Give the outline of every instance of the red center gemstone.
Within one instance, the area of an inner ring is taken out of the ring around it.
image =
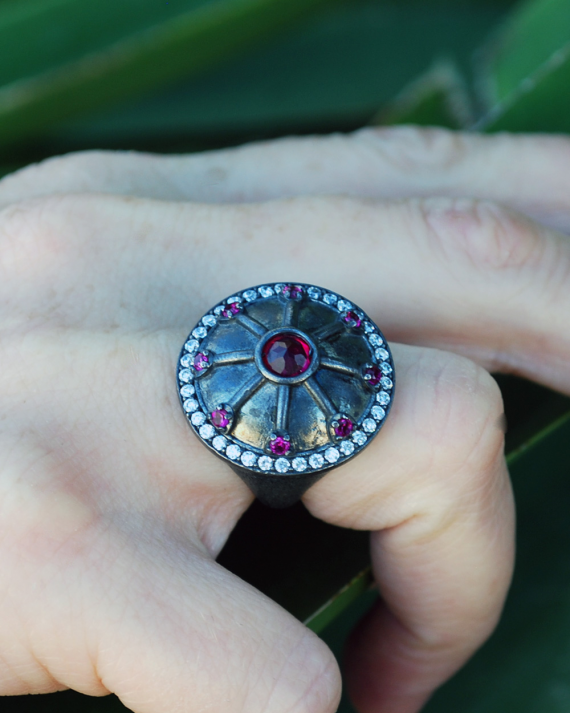
[[[309,344],[298,335],[290,333],[280,333],[269,339],[263,347],[262,354],[263,363],[270,372],[281,377],[295,377],[305,372],[309,367],[311,363]]]

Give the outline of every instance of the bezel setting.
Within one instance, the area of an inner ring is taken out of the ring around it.
[[[295,282],[262,284],[233,294],[201,316],[184,343],[177,365],[178,391],[183,411],[195,435],[217,456],[227,461],[234,469],[241,468],[261,476],[291,478],[324,473],[345,463],[359,454],[380,431],[391,409],[395,387],[395,371],[390,349],[380,330],[363,310],[338,294],[313,285]],[[299,375],[282,377],[269,370],[263,360],[263,347],[273,337],[282,333],[296,335],[310,346],[310,365]],[[302,404],[310,404],[314,415],[321,415],[324,424],[319,443],[310,443],[315,434],[293,413]],[[247,407],[261,389],[266,396],[268,415],[259,427],[264,433],[255,434],[254,410]],[[236,381],[236,367],[245,368],[249,377],[243,385]],[[200,354],[207,356],[207,365],[198,372],[193,363]],[[351,425],[344,436],[339,436],[339,420],[349,420]],[[373,386],[367,377],[371,368],[382,374]],[[280,438],[291,445],[285,454],[282,447],[270,449]],[[229,423],[212,414],[223,409]],[[322,319],[323,325],[314,325],[313,313]],[[350,404],[350,395],[357,395],[356,404]]]

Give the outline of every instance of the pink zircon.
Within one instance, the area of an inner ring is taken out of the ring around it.
[[[357,313],[351,310],[346,313],[344,317],[344,321],[349,324],[353,327],[358,328],[361,326],[361,320]]]
[[[275,455],[282,456],[288,453],[290,449],[291,445],[289,441],[278,435],[275,439],[271,440],[270,445],[271,452]]]
[[[227,410],[223,409],[218,409],[211,412],[211,420],[213,425],[218,428],[226,428],[229,424],[229,420],[227,414],[228,414]]]
[[[334,428],[334,431],[337,437],[343,438],[348,437],[351,433],[353,429],[353,423],[350,419],[346,418],[339,418],[337,424]]]
[[[367,382],[370,386],[375,386],[379,384],[383,376],[382,372],[378,366],[374,365],[365,369],[364,373],[364,377]]]
[[[193,365],[195,369],[199,372],[205,370],[209,363],[209,357],[205,354],[200,352],[196,354],[193,361]]]
[[[222,312],[222,316],[225,318],[230,318],[237,314],[241,312],[241,308],[238,303],[231,303],[230,305],[226,306]]]
[[[292,299],[296,299],[302,296],[303,291],[302,287],[288,284],[288,285],[283,286],[282,290],[282,294],[286,297]]]

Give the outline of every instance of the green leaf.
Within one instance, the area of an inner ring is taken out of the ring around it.
[[[43,129],[47,124],[140,94],[152,88],[199,71],[234,54],[328,0],[171,0],[167,3],[154,0],[100,0],[93,2],[82,0],[16,0],[0,4],[0,135],[3,145]]]
[[[363,594],[373,589],[375,585],[372,573],[371,565],[367,567],[336,593],[315,612],[308,618],[303,623],[315,632],[320,633],[338,617]]]
[[[506,98],[541,67],[547,65],[558,52],[566,47],[570,41],[570,4],[565,0],[532,0],[520,4],[503,26],[493,41],[488,64],[490,89],[493,102],[501,101]]]
[[[431,69],[407,87],[400,96],[385,106],[378,116],[380,123],[392,124],[407,123],[428,124],[453,128],[467,128],[482,131],[513,131],[570,132],[570,3],[566,0],[533,0],[519,5],[476,55],[474,88],[468,93],[455,67],[447,80]],[[471,93],[477,97],[477,121],[465,121],[469,104],[465,100]]]
[[[484,2],[477,0],[409,0],[399,3],[371,0],[354,0],[332,5],[272,41],[203,74],[185,79],[173,87],[82,118],[60,122],[50,131],[38,128],[37,143],[15,147],[19,155],[10,157],[13,162],[36,160],[42,155],[92,147],[129,148],[157,151],[185,151],[238,144],[249,140],[291,133],[323,132],[356,129],[369,121],[379,107],[442,55],[456,57],[460,73],[468,72],[471,53],[479,46],[498,18],[504,15],[506,3]]]
[[[395,99],[384,106],[371,123],[381,125],[413,124],[421,126],[440,126],[452,129],[461,129],[472,123],[472,110],[464,79],[455,63],[451,59],[438,62],[422,76],[407,86]]]
[[[554,132],[570,132],[570,95],[567,90],[570,85],[570,44],[552,56],[549,61],[540,67],[502,101],[492,107],[484,117],[475,125],[475,129],[487,131]]]
[[[569,132],[570,126],[570,4],[567,0],[535,0],[525,3],[514,12],[502,29],[481,53],[482,60],[478,70],[479,76],[477,85],[484,112],[474,128],[487,131],[536,131]]]

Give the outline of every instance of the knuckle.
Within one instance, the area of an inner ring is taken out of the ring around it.
[[[463,161],[468,150],[467,141],[463,134],[439,128],[425,128],[413,126],[394,127],[377,129],[365,128],[354,133],[352,138],[368,152],[378,153],[382,160],[387,162],[397,170],[408,173],[432,174],[434,169],[448,170]]]
[[[469,199],[438,199],[418,200],[422,224],[427,228],[428,236],[450,262],[466,261],[479,272],[490,273],[521,269],[526,266],[536,265],[540,260],[542,243],[539,238],[539,229],[530,221],[494,203]]]

